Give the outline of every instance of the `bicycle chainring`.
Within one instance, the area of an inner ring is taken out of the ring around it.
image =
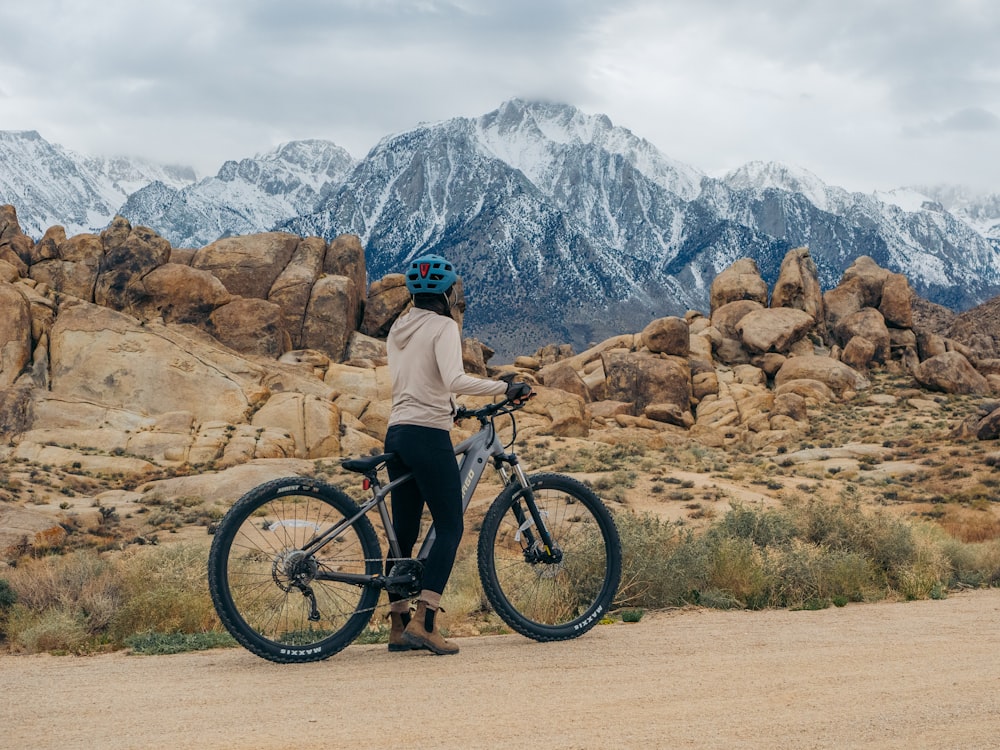
[[[413,597],[420,593],[422,582],[423,565],[420,561],[413,559],[403,559],[394,563],[389,572],[388,577],[393,578],[400,577],[401,579],[386,586],[386,590],[390,593],[406,597]]]

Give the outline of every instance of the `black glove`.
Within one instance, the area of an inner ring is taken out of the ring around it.
[[[519,402],[528,398],[532,391],[531,387],[526,383],[513,381],[509,383],[505,394],[507,399],[513,402]]]

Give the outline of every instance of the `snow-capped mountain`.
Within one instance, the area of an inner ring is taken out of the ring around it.
[[[63,225],[69,235],[105,228],[126,198],[135,190],[156,180],[175,189],[195,180],[193,170],[183,167],[166,167],[142,160],[130,158],[87,158],[44,139],[35,131],[0,131],[0,203],[15,205],[23,232],[38,239],[51,225]]]
[[[112,209],[115,195],[147,178],[125,163],[80,159],[30,133],[0,134],[0,200],[15,203],[26,231],[37,236],[50,224],[61,223],[71,231],[104,226],[115,212],[154,229],[177,246],[201,246],[222,236],[279,229],[331,239],[341,233],[357,233],[366,249],[370,279],[401,269],[416,254],[436,252],[456,260],[470,301],[465,330],[506,354],[553,342],[567,342],[579,347],[613,334],[640,329],[653,317],[708,309],[708,288],[715,275],[740,257],[753,256],[767,282],[773,282],[787,250],[808,245],[825,289],[834,286],[855,257],[869,254],[882,266],[905,274],[920,295],[955,309],[966,309],[1000,293],[1000,198],[945,188],[911,188],[876,194],[853,193],[830,185],[808,171],[777,163],[750,162],[717,179],[665,157],[656,147],[601,115],[588,115],[569,105],[513,100],[480,117],[450,119],[386,137],[360,162],[329,141],[296,141],[252,158],[226,162],[215,176],[194,183],[177,173],[153,177]]]
[[[239,161],[226,161],[216,175],[178,189],[160,182],[154,182],[133,193],[118,212],[133,223],[153,227],[176,246],[200,247],[224,236],[248,234],[267,230],[301,214],[311,212],[325,191],[341,183],[355,161],[347,151],[331,142],[319,140],[304,140],[284,144],[272,151]]]
[[[455,119],[420,127],[381,141],[314,213],[284,224],[289,231],[331,237],[344,231],[358,234],[367,250],[371,277],[401,269],[406,260],[421,252],[439,252],[455,259],[466,282],[469,330],[501,350],[526,338],[581,343],[630,328],[636,317],[651,317],[666,306],[675,312],[701,298],[661,271],[679,244],[686,198],[697,195],[701,176],[697,171],[670,161],[645,142],[601,116],[587,116],[566,105],[532,104],[515,100],[481,117]]]
[[[937,186],[933,187],[920,187],[913,189],[927,196],[930,201],[939,204],[939,208],[948,212],[968,224],[985,237],[1000,242],[1000,194],[975,191],[955,186]]]
[[[807,244],[827,288],[834,286],[847,266],[860,254],[871,255],[881,265],[905,273],[920,294],[958,309],[971,306],[1000,292],[1000,255],[996,244],[956,217],[932,206],[907,210],[873,196],[833,188],[807,171],[773,163],[750,163],[717,180],[672,160],[604,116],[589,116],[570,106],[513,100],[477,119],[459,118],[420,127],[382,140],[315,212],[284,224],[291,231],[331,238],[341,232],[357,233],[366,247],[373,278],[399,268],[417,253],[438,252],[455,260],[467,282],[469,330],[503,351],[522,342],[567,341],[579,346],[619,331],[640,329],[651,317],[707,307],[708,287],[716,274],[741,256],[755,257],[767,281],[774,282],[786,251]]]
[[[775,240],[808,247],[819,268],[824,289],[835,285],[845,267],[859,255],[870,255],[882,266],[905,274],[920,295],[953,308],[966,309],[1000,292],[1000,244],[979,232],[974,225],[945,210],[940,203],[912,189],[873,194],[853,193],[828,185],[806,171],[777,164],[752,163],[726,176],[722,181],[734,190],[733,201],[723,210],[723,201],[716,200],[716,206],[741,225],[754,227]],[[757,258],[764,277],[770,280],[776,277],[779,258]]]

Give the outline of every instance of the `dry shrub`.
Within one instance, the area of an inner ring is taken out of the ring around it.
[[[119,643],[132,634],[146,632],[175,633],[193,633],[217,629],[218,622],[207,586],[207,551],[202,544],[185,543],[160,547],[136,547],[119,560],[125,595],[123,605],[117,613],[111,628],[111,636]]]
[[[769,605],[800,608],[836,601],[862,601],[866,599],[879,598],[881,594],[875,585],[875,576],[871,562],[858,552],[825,550],[821,547],[798,540],[791,540],[786,547],[771,551],[770,559],[775,585]]]
[[[981,510],[973,510],[949,508],[942,517],[938,520],[938,524],[952,537],[966,543],[974,543],[1000,539],[1000,520],[990,512]]]
[[[79,613],[62,607],[47,610],[40,614],[31,613],[22,608],[15,608],[7,626],[13,648],[31,653],[44,652],[60,652],[81,653],[91,650],[89,645],[93,639],[86,622]]]
[[[29,651],[50,650],[78,652],[104,643],[103,634],[123,601],[124,595],[121,578],[115,566],[92,550],[79,550],[63,556],[53,556],[35,559],[23,558],[7,577],[17,596],[7,627],[8,638],[14,646]]]
[[[774,582],[769,572],[765,551],[748,540],[734,537],[720,537],[710,546],[707,584],[710,589],[726,592],[743,605],[750,608],[765,607],[769,601]]]
[[[930,538],[931,542],[938,546],[950,567],[950,583],[975,587],[1000,585],[1000,539],[976,543],[964,543],[943,533],[938,527],[928,524],[923,529],[923,533]]]
[[[679,534],[676,527],[654,517],[619,514],[617,518],[624,549],[623,584],[616,600],[618,606],[654,608],[691,602],[716,607],[817,607],[893,597],[912,599],[941,596],[948,585],[958,582],[988,584],[1000,580],[1000,542],[975,550],[925,526],[913,526],[884,512],[866,510],[854,501],[797,500],[775,509],[738,505],[700,534],[690,531]]]
[[[93,550],[79,550],[66,555],[34,559],[23,557],[7,577],[17,600],[7,617],[6,634],[13,648],[30,652],[43,651],[85,652],[104,647],[121,647],[127,637],[139,632],[194,633],[218,629],[218,622],[207,590],[206,571],[207,552],[203,545],[179,544],[166,547],[144,547],[116,556],[102,555]]]
[[[451,635],[475,635],[484,632],[495,632],[508,629],[497,614],[493,613],[484,592],[479,578],[476,547],[470,543],[461,549],[443,596],[443,602],[446,609],[444,620],[444,627]]]
[[[708,560],[703,551],[685,542],[691,538],[690,533],[680,535],[676,526],[658,517],[648,514],[625,513],[615,515],[623,552],[621,584],[614,603],[618,606],[653,608],[682,603],[689,600],[692,580],[702,586],[707,579]]]

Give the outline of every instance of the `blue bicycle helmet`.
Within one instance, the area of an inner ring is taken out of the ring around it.
[[[411,262],[405,275],[407,289],[412,294],[442,294],[448,291],[457,279],[457,275],[452,264],[441,256],[433,254],[419,257]]]

